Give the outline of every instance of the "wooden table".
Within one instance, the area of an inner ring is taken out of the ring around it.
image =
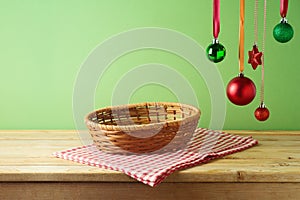
[[[195,167],[174,173],[158,186],[154,188],[137,182],[133,179],[119,172],[111,171],[83,165],[52,157],[52,152],[81,145],[78,135],[75,131],[0,131],[0,199],[32,199],[132,199],[239,199],[273,199],[300,199],[300,131],[226,131],[234,134],[245,135],[251,135],[259,141],[259,145],[247,150]]]

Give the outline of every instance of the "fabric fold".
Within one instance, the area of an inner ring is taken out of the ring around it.
[[[130,154],[126,155],[122,154],[111,154],[100,151],[92,144],[73,148],[62,151],[54,152],[53,155],[59,158],[101,168],[120,171],[137,180],[153,187],[157,185],[174,172],[183,169],[195,166],[209,161],[218,158],[244,150],[256,145],[259,142],[251,137],[244,137],[207,129],[199,128],[195,132],[189,144],[184,149],[172,152],[157,153],[149,154]]]

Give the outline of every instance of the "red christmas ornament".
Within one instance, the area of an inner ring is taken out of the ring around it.
[[[240,73],[238,77],[233,78],[228,84],[227,89],[227,96],[230,101],[234,104],[242,106],[245,105],[249,104],[254,98],[256,94],[256,89],[255,85],[252,81],[251,79],[244,77],[243,73]]]
[[[256,119],[260,121],[264,121],[268,119],[270,114],[269,110],[267,109],[263,103],[255,110],[254,114]]]
[[[251,64],[253,69],[255,70],[257,67],[257,66],[262,64],[262,60],[261,58],[263,54],[261,51],[260,53],[256,45],[254,45],[252,50],[250,51],[248,51],[249,59],[248,58],[248,63]]]

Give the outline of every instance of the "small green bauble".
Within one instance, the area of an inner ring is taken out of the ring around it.
[[[276,40],[281,43],[285,43],[291,40],[293,36],[294,32],[292,26],[286,22],[284,21],[282,21],[274,27],[273,31],[273,35]]]
[[[225,57],[226,53],[226,51],[225,47],[221,44],[217,42],[215,42],[211,44],[207,47],[206,51],[207,55],[207,56],[209,60],[215,63],[221,62]]]

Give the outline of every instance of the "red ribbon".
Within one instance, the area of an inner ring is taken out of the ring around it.
[[[218,0],[213,0],[213,34],[215,39],[217,39],[220,31],[220,1]]]
[[[280,0],[280,14],[282,18],[285,18],[287,14],[288,6],[288,0]]]

